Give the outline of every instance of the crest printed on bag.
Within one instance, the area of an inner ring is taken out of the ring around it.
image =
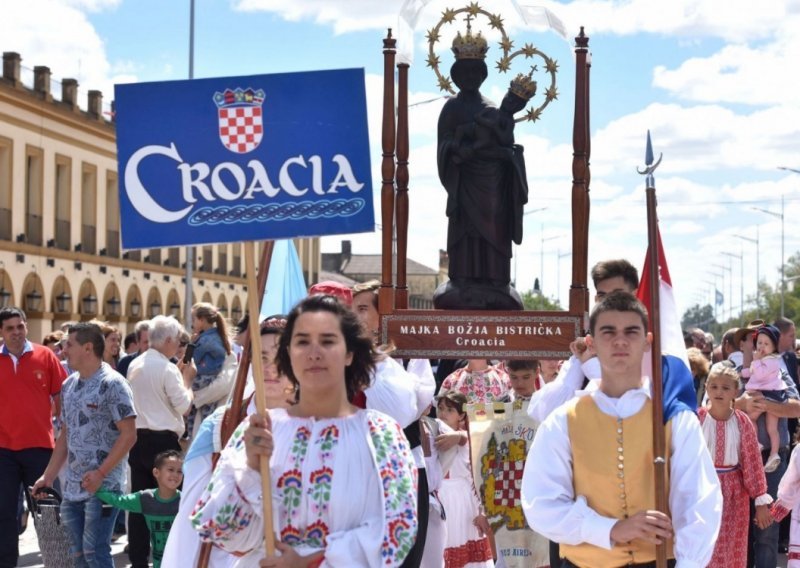
[[[240,154],[251,152],[259,146],[263,135],[262,106],[265,96],[264,90],[254,90],[252,88],[242,89],[238,87],[234,90],[226,89],[223,93],[215,92],[213,99],[218,108],[219,137],[224,146],[231,151]]]

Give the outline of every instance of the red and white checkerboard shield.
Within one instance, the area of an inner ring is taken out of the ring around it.
[[[251,106],[242,106],[218,108],[219,124],[219,133],[220,139],[224,146],[235,153],[247,153],[257,148],[261,141],[263,134],[262,111],[261,106],[255,105]]]
[[[521,493],[521,482],[524,470],[524,461],[517,461],[503,460],[499,469],[495,471],[495,489],[494,500],[496,505],[502,507],[515,507],[519,504]]]

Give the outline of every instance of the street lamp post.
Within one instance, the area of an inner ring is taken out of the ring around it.
[[[784,264],[785,260],[784,253],[784,224],[785,220],[784,213],[784,195],[782,192],[781,197],[781,211],[780,215],[772,212],[759,209],[761,211],[780,218],[781,220],[781,317],[784,317],[784,300],[786,283],[784,269],[785,271]],[[800,170],[784,166],[779,166],[778,169],[797,174],[800,174]]]
[[[752,209],[772,216],[780,219],[781,223],[781,313],[782,318],[784,315],[784,292],[785,288],[784,267],[785,258],[784,253],[784,196],[781,194],[781,213],[776,213],[769,210],[757,207],[752,207]]]
[[[760,259],[759,236],[759,227],[756,225],[756,238],[754,239],[742,235],[736,234],[734,236],[741,239],[756,244],[756,283],[757,281],[756,290],[756,317],[760,317]]]
[[[732,269],[730,265],[726,267],[726,266],[719,264],[711,264],[715,267],[728,272],[729,280],[729,294],[728,298],[729,306],[729,318],[732,318],[732,312],[733,308],[732,303]],[[724,290],[724,272],[723,273],[723,279],[722,286]],[[723,315],[724,313],[724,303],[723,305]]]
[[[185,280],[185,315],[184,324],[187,329],[191,329],[192,323],[192,303],[194,260],[194,247],[190,245],[186,247]],[[190,0],[189,50],[188,71],[188,77],[190,80],[194,79],[194,42],[195,20],[195,0]]]
[[[715,320],[716,318],[716,296],[715,292],[716,286],[716,281],[704,280],[703,282],[709,286],[711,299],[711,304],[713,307],[713,314]]]
[[[567,257],[572,255],[571,251],[569,252],[561,253],[560,249],[558,249],[557,254],[557,277],[558,299],[560,304],[561,297],[560,276],[560,263],[562,258]]]
[[[551,240],[557,239],[561,237],[561,235],[557,235],[545,238],[544,235],[544,224],[541,224],[541,238],[540,261],[540,290],[544,296],[543,276],[544,252],[544,243]]]
[[[514,286],[517,287],[519,286],[517,269],[518,265],[518,256],[519,246],[514,243]],[[548,207],[546,206],[523,212],[523,217],[548,209]]]
[[[729,259],[737,258],[740,262],[740,311],[741,315],[740,317],[741,325],[744,326],[744,289],[743,266],[743,250],[738,255],[728,252],[723,251],[721,254],[725,255],[729,257]],[[732,264],[732,259],[728,261]]]
[[[724,289],[724,274],[719,272],[709,272],[710,275],[714,277],[713,288],[714,286],[713,295],[714,317],[719,324],[719,320],[717,306],[718,306],[717,299],[717,293],[719,290],[717,286],[718,279],[722,281],[722,286]],[[723,304],[724,307],[724,301]]]

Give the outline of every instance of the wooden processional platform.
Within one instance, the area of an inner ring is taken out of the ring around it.
[[[588,263],[589,190],[590,178],[589,79],[588,38],[582,29],[575,39],[576,69],[571,202],[572,236],[572,266],[568,311],[493,311],[409,310],[406,272],[409,214],[409,191],[408,64],[397,63],[397,85],[395,81],[396,40],[389,33],[383,41],[384,83],[381,174],[382,272],[379,296],[382,343],[392,343],[396,348],[392,356],[413,358],[488,359],[568,358],[570,354],[569,343],[586,332],[589,295],[587,284]],[[396,279],[393,273],[392,239],[396,229]]]

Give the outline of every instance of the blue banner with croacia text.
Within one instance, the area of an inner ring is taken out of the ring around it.
[[[127,249],[328,235],[373,231],[374,225],[364,74],[362,69],[339,70],[117,85],[115,91],[122,244]]]

